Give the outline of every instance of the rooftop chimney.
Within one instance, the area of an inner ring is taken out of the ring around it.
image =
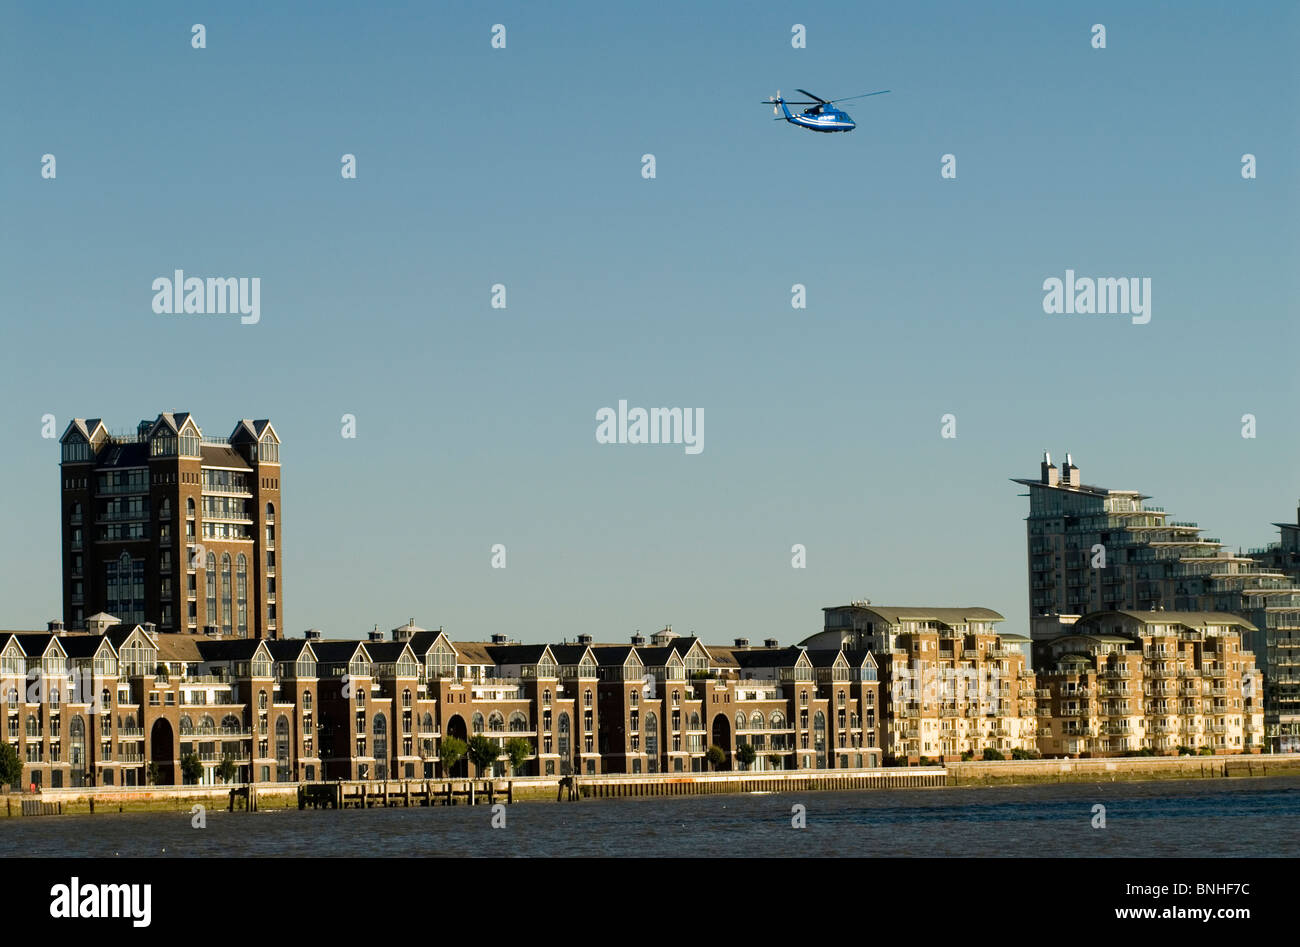
[[[1041,475],[1040,482],[1046,485],[1054,487],[1059,485],[1059,471],[1057,467],[1051,463],[1050,453],[1044,450],[1044,458],[1040,466]]]
[[[1067,452],[1067,459],[1062,471],[1066,485],[1077,488],[1082,485],[1078,467],[1073,465],[1071,455]]]
[[[734,646],[738,648],[745,648],[749,646],[749,639],[744,637],[738,637],[734,639]]]
[[[577,643],[584,645],[589,645],[592,643],[593,639],[590,634],[579,634],[577,637]]]

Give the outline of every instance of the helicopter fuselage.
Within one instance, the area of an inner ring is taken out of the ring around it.
[[[786,118],[788,122],[813,131],[825,133],[852,131],[857,125],[847,113],[842,110],[825,106],[815,106],[797,114],[787,112]]]

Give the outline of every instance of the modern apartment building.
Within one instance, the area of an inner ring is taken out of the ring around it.
[[[1122,610],[1094,613],[1080,618],[1066,635],[1036,642],[1038,747],[1044,756],[1110,756],[1145,750],[1164,755],[1180,752],[1259,753],[1264,743],[1264,713],[1261,681],[1254,655],[1243,646],[1243,635],[1256,630],[1248,621],[1227,613]]]
[[[1021,649],[1002,639],[995,626],[1004,617],[991,609],[975,607],[959,608],[878,606],[866,601],[824,609],[824,631],[804,641],[810,650],[827,647],[868,650],[878,668],[881,700],[882,744],[886,756],[902,761],[917,761],[923,757],[959,760],[964,756],[980,758],[987,749],[1009,757],[1017,751],[1035,753],[1037,720],[1033,701],[1034,680]]]
[[[140,423],[133,434],[111,434],[100,419],[74,419],[63,433],[60,470],[64,617],[72,629],[85,628],[88,615],[110,613],[128,625],[151,623],[164,633],[205,633],[237,638],[277,638],[283,628],[280,517],[280,440],[268,420],[240,420],[228,438],[205,437],[192,415],[164,413]]]
[[[1286,543],[1300,544],[1300,528],[1282,524],[1283,542],[1273,554],[1266,550],[1251,556],[1235,555],[1216,539],[1203,537],[1196,523],[1170,520],[1162,508],[1143,505],[1149,497],[1136,492],[1084,485],[1070,456],[1059,470],[1045,453],[1038,480],[1013,479],[1029,489],[1030,509],[1027,524],[1031,637],[1036,641],[1053,639],[1068,631],[1079,616],[1094,612],[1127,610],[1230,613],[1246,620],[1245,644],[1258,660],[1264,676],[1264,706],[1268,744],[1275,750],[1300,750],[1300,576],[1283,570]]]

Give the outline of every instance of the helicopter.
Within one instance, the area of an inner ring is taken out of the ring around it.
[[[783,99],[779,90],[776,95],[762,103],[773,105],[773,114],[780,120],[817,132],[827,133],[852,131],[857,125],[845,111],[835,107],[835,103],[887,93],[892,90],[886,90],[832,100],[826,100],[803,89],[797,89],[800,93],[809,96],[812,101],[788,101]],[[811,105],[799,115],[792,114],[787,105]]]

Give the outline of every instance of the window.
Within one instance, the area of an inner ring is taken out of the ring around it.
[[[591,690],[587,689],[584,693],[584,701],[583,706],[587,708],[591,708],[593,699]]]
[[[210,626],[218,625],[217,600],[217,585],[216,558],[214,553],[209,552],[207,556],[206,571],[206,585],[207,607],[206,624]]]
[[[503,732],[505,729],[505,723],[504,718],[501,713],[494,711],[489,715],[487,723],[489,732]]]
[[[236,582],[237,632],[239,637],[247,637],[247,563],[246,556],[242,553],[238,555],[236,571]]]
[[[231,559],[229,553],[224,553],[222,559],[221,600],[221,625],[223,634],[228,635],[232,633],[232,598],[231,575]]]
[[[473,734],[481,734],[484,729],[484,718],[481,713],[475,712],[472,717],[471,728]]]

